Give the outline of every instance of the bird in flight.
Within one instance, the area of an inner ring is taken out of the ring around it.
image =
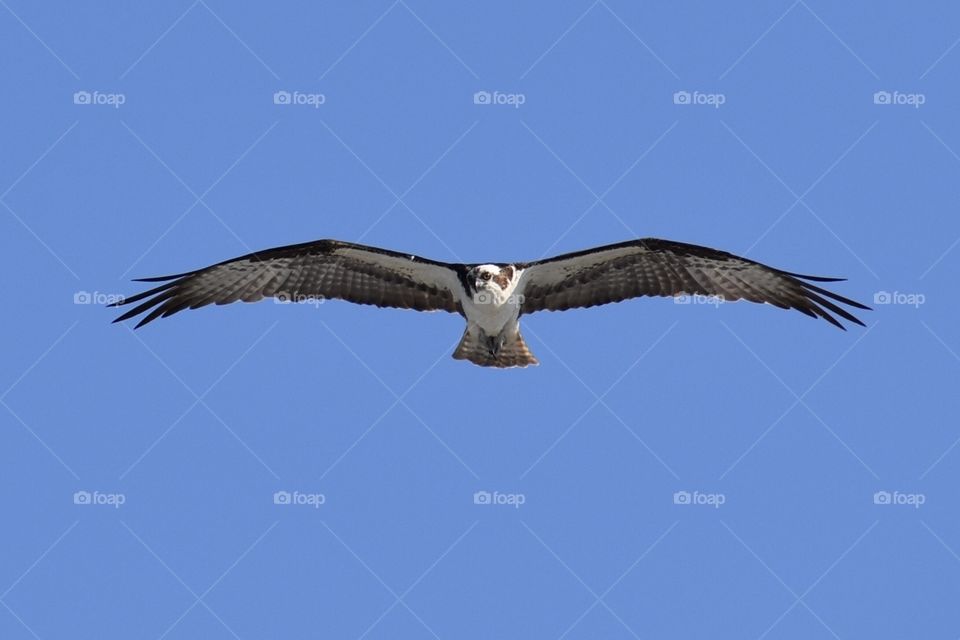
[[[869,307],[810,283],[843,280],[785,272],[730,253],[691,244],[648,238],[598,247],[531,262],[472,264],[447,263],[385,249],[328,239],[259,251],[186,273],[136,280],[164,283],[108,306],[140,303],[113,321],[118,322],[146,313],[136,327],[183,310],[242,301],[253,302],[269,297],[292,301],[336,299],[373,306],[458,313],[466,319],[467,327],[452,357],[488,367],[522,367],[539,364],[520,335],[519,317],[529,313],[591,307],[643,296],[708,295],[724,301],[746,300],[798,311],[845,329],[835,316],[865,327],[861,321],[837,303],[869,311]]]

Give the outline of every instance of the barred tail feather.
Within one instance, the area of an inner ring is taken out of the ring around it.
[[[502,345],[498,350],[491,349],[490,338],[477,327],[469,325],[452,356],[455,359],[467,360],[480,366],[503,368],[516,367],[525,367],[539,364],[538,360],[533,356],[518,330],[507,334]]]

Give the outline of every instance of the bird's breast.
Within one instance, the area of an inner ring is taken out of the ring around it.
[[[516,320],[519,314],[519,303],[514,296],[501,297],[492,292],[481,291],[464,301],[463,306],[465,315],[468,321],[481,327],[488,335],[496,335],[507,324]]]

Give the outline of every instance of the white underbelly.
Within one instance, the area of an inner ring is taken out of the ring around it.
[[[477,304],[470,300],[464,302],[464,311],[468,322],[478,326],[488,335],[497,335],[506,326],[516,322],[519,314],[519,304],[511,298],[502,304],[487,303]]]

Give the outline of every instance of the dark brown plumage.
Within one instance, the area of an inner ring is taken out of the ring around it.
[[[457,282],[452,266],[416,256],[333,240],[322,240],[260,251],[229,260],[198,270],[175,275],[137,279],[141,282],[165,282],[161,285],[109,306],[116,306],[145,301],[117,318],[115,323],[151,311],[136,324],[138,328],[160,317],[166,317],[185,309],[195,309],[211,304],[220,305],[238,301],[253,302],[268,297],[278,297],[292,301],[333,298],[344,299],[355,303],[429,311],[458,312],[456,296],[451,286]]]
[[[409,254],[333,240],[323,240],[260,251],[191,272],[141,280],[162,284],[110,306],[138,303],[114,321],[121,321],[144,314],[137,327],[189,308],[276,297],[292,301],[334,298],[361,304],[429,311],[457,312],[467,319],[467,329],[455,355],[486,367],[526,366],[537,362],[519,335],[519,316],[544,310],[555,311],[600,305],[643,296],[705,295],[729,301],[741,299],[799,311],[844,329],[840,319],[863,326],[862,322],[841,305],[866,310],[866,306],[811,283],[835,282],[840,279],[803,275],[784,271],[722,251],[689,244],[656,239],[641,239],[589,249],[529,263],[469,264],[444,263]]]
[[[863,327],[862,322],[835,302],[865,310],[869,307],[811,284],[809,282],[835,282],[843,279],[801,275],[780,270],[726,252],[689,244],[656,239],[641,239],[563,255],[518,266],[529,279],[523,290],[522,314],[544,310],[553,311],[604,304],[641,296],[672,296],[697,294],[718,297],[728,301],[744,299],[753,302],[765,302],[781,308],[792,308],[813,317],[820,317],[843,329],[842,325],[830,312]]]

